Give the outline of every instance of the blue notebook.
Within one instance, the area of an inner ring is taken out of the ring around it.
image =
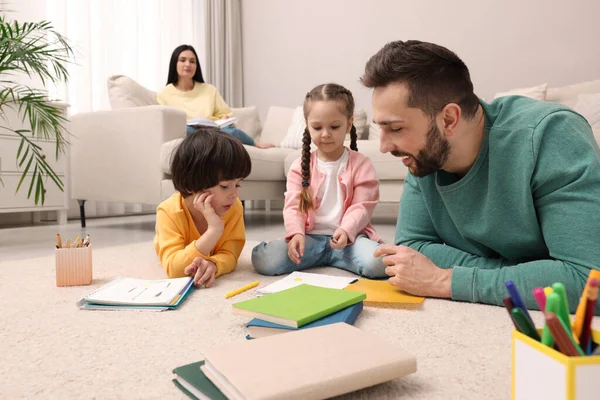
[[[250,334],[247,337],[247,339],[254,339],[269,336],[300,329],[308,329],[316,327],[340,322],[344,322],[348,324],[353,325],[363,308],[363,303],[362,301],[337,312],[303,326],[300,328],[294,328],[287,326],[273,323],[255,318],[250,321],[246,326]]]

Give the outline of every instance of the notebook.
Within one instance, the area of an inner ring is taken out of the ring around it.
[[[233,124],[238,121],[238,117],[230,117],[232,118],[222,119],[214,121],[208,119],[202,118],[195,118],[187,120],[187,126],[208,126],[222,128]]]
[[[204,374],[200,368],[204,363],[204,361],[200,361],[175,368],[173,371],[174,376],[173,383],[189,397],[193,399],[206,400],[228,400],[221,392]]]
[[[261,295],[274,293],[297,286],[301,284],[307,284],[315,286],[326,287],[330,288],[343,289],[351,283],[356,281],[357,277],[342,277],[327,275],[295,271],[289,275],[269,285],[262,287],[256,291],[257,295]]]
[[[367,296],[363,293],[346,291],[338,289],[325,288],[304,284],[279,292],[232,304],[233,315],[240,315],[259,319],[294,328],[298,328],[364,300]]]
[[[359,279],[354,283],[349,285],[343,290],[350,291],[361,292],[366,294],[365,305],[391,304],[418,304],[424,302],[424,297],[414,296],[401,291],[392,285],[386,280],[377,280]]]
[[[205,351],[205,364],[200,368],[228,399],[250,400],[269,399],[323,399],[351,392],[416,372],[416,357],[402,349],[346,323],[337,323],[309,329],[296,331],[281,335],[275,335],[258,340],[242,341],[225,344]]]
[[[159,311],[176,308],[187,296],[193,286],[193,277],[152,280],[119,277],[80,299],[77,304],[80,309],[113,310],[117,309],[128,310],[136,310]]]
[[[344,322],[353,325],[363,308],[363,302],[360,302],[308,324],[298,329],[308,329],[316,327],[340,322]],[[248,339],[255,339],[269,336],[292,331],[296,329],[283,325],[276,324],[266,321],[254,318],[246,326],[250,334]]]

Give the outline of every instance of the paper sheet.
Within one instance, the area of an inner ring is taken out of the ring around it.
[[[257,295],[261,295],[273,293],[288,289],[303,284],[307,284],[321,287],[338,289],[342,289],[358,279],[355,277],[341,277],[328,275],[300,272],[296,271],[280,280],[257,290]]]

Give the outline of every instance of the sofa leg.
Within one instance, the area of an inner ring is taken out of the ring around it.
[[[81,227],[84,228],[86,227],[85,208],[84,206],[86,201],[87,200],[83,200],[79,199],[76,201],[78,201],[80,209],[80,213]]]

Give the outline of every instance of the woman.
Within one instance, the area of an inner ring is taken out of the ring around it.
[[[196,51],[189,45],[181,45],[174,50],[171,57],[167,82],[167,86],[157,94],[157,100],[159,104],[178,108],[185,111],[188,119],[199,117],[212,120],[217,120],[232,117],[232,112],[215,87],[204,82]],[[244,144],[254,146],[258,148],[270,148],[274,145],[258,142],[241,130],[232,125],[220,129],[224,132],[237,138]],[[195,129],[188,125],[188,132]]]

